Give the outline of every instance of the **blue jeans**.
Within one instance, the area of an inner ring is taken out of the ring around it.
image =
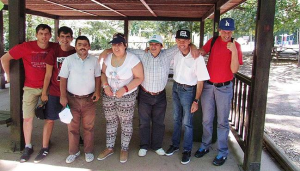
[[[228,85],[220,87],[216,87],[205,82],[201,97],[202,110],[203,114],[203,132],[201,148],[206,149],[210,147],[212,141],[213,127],[213,122],[215,114],[215,109],[217,109],[217,134],[218,140],[217,138],[218,148],[218,155],[225,156],[225,157],[229,154],[228,147],[229,121],[228,120],[230,110],[230,106],[233,95],[233,86],[232,82]]]
[[[173,86],[173,90],[172,94],[173,98],[173,108],[174,126],[174,130],[172,138],[172,145],[179,148],[181,136],[181,133],[182,123],[184,127],[184,142],[183,147],[184,151],[190,151],[192,150],[193,138],[193,115],[191,112],[191,106],[195,97],[196,90],[196,86],[185,86],[174,82]]]

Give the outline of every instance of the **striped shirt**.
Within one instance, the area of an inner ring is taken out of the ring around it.
[[[143,65],[144,73],[144,80],[141,85],[148,91],[151,92],[156,93],[161,91],[165,89],[168,79],[169,72],[170,68],[170,64],[175,55],[180,52],[177,46],[172,46],[174,47],[165,50],[161,50],[161,51],[157,57],[153,57],[149,50],[147,53],[143,50],[133,49],[129,49],[128,47],[127,51],[133,53],[137,56],[138,56],[141,61]]]

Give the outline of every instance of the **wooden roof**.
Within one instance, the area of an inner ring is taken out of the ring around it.
[[[33,14],[60,19],[113,19],[122,20],[126,19],[133,20],[192,20],[197,21],[211,17],[214,11],[215,5],[220,9],[221,14],[235,7],[246,0],[26,0],[26,13]],[[7,6],[9,0],[2,0]]]

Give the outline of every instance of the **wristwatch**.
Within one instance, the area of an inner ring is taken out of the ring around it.
[[[199,100],[200,99],[194,99],[193,102],[197,104],[198,104]]]

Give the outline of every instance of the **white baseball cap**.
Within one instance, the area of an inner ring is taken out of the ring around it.
[[[151,43],[151,42],[163,44],[163,40],[161,36],[159,35],[153,35],[149,38],[148,42]]]

